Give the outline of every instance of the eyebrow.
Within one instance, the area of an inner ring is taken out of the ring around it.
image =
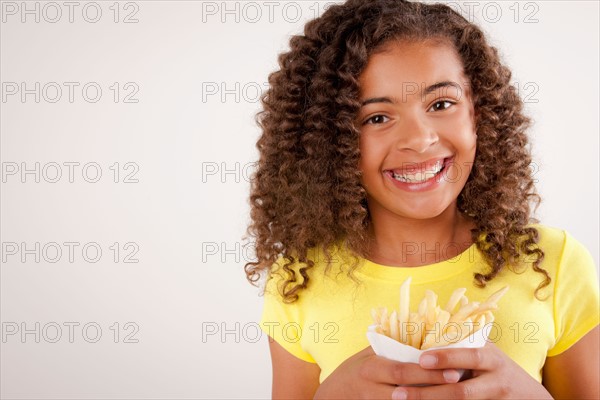
[[[425,95],[429,94],[441,88],[448,87],[454,87],[461,91],[463,91],[461,87],[458,83],[451,81],[441,81],[426,87],[424,91],[417,93],[412,94],[418,94],[422,93]],[[360,105],[363,106],[374,103],[394,103],[396,99],[387,97],[377,97],[375,98],[371,98],[364,100]]]

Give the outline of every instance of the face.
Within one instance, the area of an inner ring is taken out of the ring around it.
[[[396,217],[414,219],[434,218],[446,211],[455,211],[457,198],[467,181],[476,151],[476,138],[473,106],[469,90],[468,80],[464,75],[462,63],[450,44],[427,42],[392,42],[371,56],[366,68],[359,78],[361,107],[357,122],[361,129],[360,140],[362,183],[367,192],[369,209],[373,220],[382,217]]]

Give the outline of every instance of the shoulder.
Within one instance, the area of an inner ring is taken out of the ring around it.
[[[528,226],[534,228],[538,231],[541,240],[557,243],[563,241],[566,233],[566,231],[562,229],[543,224],[535,223],[537,224],[531,224]]]
[[[547,250],[544,248],[552,248],[556,249],[558,248],[562,249],[565,244],[567,236],[567,232],[562,229],[542,224],[532,224],[528,226],[528,227],[537,229],[539,241],[538,243],[539,247],[543,250]]]
[[[554,345],[548,350],[548,356],[555,356],[566,350],[580,339],[593,328],[598,325],[599,315],[599,289],[595,262],[589,250],[578,240],[566,230],[540,225],[533,225],[539,230],[539,246],[544,252],[544,257],[540,267],[548,271],[551,278],[552,301],[554,334]]]
[[[537,228],[539,235],[538,247],[544,252],[544,257],[539,267],[546,269],[552,279],[555,290],[562,290],[565,288],[574,289],[581,285],[584,280],[590,282],[590,290],[597,286],[597,270],[595,262],[589,250],[578,240],[566,230],[539,224],[534,224],[530,226]]]
[[[307,287],[301,290],[300,298],[309,296],[316,291],[324,284],[329,284],[332,277],[338,276],[340,272],[345,271],[351,260],[350,252],[338,244],[328,247],[327,251],[320,247],[313,247],[307,250],[306,262],[298,261],[297,256],[292,259],[281,255],[271,267],[266,275],[264,286],[265,294],[274,295],[281,297],[285,289],[289,290],[291,285],[301,284],[305,282],[305,275],[309,279]],[[312,262],[312,267],[309,266],[308,261]]]
[[[588,264],[595,264],[590,252],[584,245],[566,230],[541,224],[533,224],[529,226],[536,228],[539,235],[538,247],[545,252],[545,259],[547,262],[551,260],[560,264],[567,262],[580,261],[584,261]]]

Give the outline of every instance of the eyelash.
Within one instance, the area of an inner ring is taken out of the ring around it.
[[[452,105],[455,105],[456,103],[452,101],[448,100],[438,100],[440,101],[436,101],[430,108],[432,108],[437,104],[444,103],[448,103]],[[442,109],[444,110],[448,108],[449,108],[449,107]]]
[[[363,124],[363,125],[370,124],[374,124],[376,123],[372,123],[373,119],[381,117],[390,119],[384,115],[380,114],[378,114],[372,116],[366,120]],[[434,107],[436,105],[442,103],[449,103],[450,105],[454,105],[457,103],[449,100],[439,100],[434,103],[430,108],[430,109]],[[449,106],[439,111],[443,111],[451,107]]]
[[[383,115],[379,114],[377,115],[375,115],[367,119],[364,123],[364,125],[369,124],[377,124],[370,121],[372,121],[376,118],[382,117],[383,118],[389,118]]]

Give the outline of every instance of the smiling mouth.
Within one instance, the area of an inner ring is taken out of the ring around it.
[[[394,179],[401,182],[406,183],[422,183],[427,181],[437,176],[445,169],[450,158],[443,158],[434,163],[429,165],[426,169],[422,169],[418,171],[413,171],[389,170],[383,171],[387,174]],[[411,168],[414,170],[415,168]]]

